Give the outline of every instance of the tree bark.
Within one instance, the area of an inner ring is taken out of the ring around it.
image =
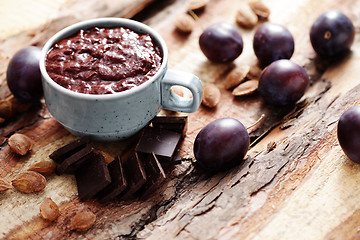
[[[241,56],[230,64],[215,64],[208,61],[198,47],[198,39],[203,30],[212,23],[221,21],[235,23],[236,12],[242,3],[229,0],[211,0],[203,12],[199,13],[195,30],[187,36],[176,32],[173,22],[178,15],[186,13],[185,1],[168,1],[160,7],[157,1],[135,17],[157,30],[164,37],[169,49],[169,67],[194,73],[206,84],[213,83],[221,89],[221,101],[214,110],[201,106],[197,112],[188,115],[188,131],[181,148],[182,163],[166,169],[167,179],[148,199],[137,199],[129,201],[116,200],[107,204],[101,204],[94,200],[79,203],[75,181],[72,175],[47,177],[48,184],[44,191],[37,194],[24,194],[12,189],[0,195],[0,220],[0,232],[3,239],[72,239],[132,239],[136,238],[153,239],[357,239],[358,234],[360,204],[358,200],[360,175],[360,166],[350,161],[343,153],[337,140],[336,129],[338,119],[344,111],[360,102],[358,81],[360,56],[360,44],[357,31],[351,54],[337,61],[319,59],[312,48],[309,39],[309,30],[315,19],[326,10],[335,8],[342,11],[351,18],[358,31],[360,24],[359,1],[351,0],[341,3],[335,0],[313,1],[301,1],[271,0],[263,2],[271,9],[270,22],[280,23],[288,28],[295,40],[295,51],[291,60],[303,66],[310,76],[310,85],[305,95],[293,108],[280,108],[267,105],[258,94],[245,97],[235,97],[223,87],[223,81],[231,69],[238,65],[247,64],[255,69],[257,62],[252,47],[252,39],[255,29],[240,29],[244,39],[244,50]],[[10,181],[33,163],[41,159],[47,159],[51,152],[75,139],[48,114],[44,103],[32,107],[30,111],[15,116],[1,127],[0,176]],[[0,41],[0,98],[9,96],[5,76],[6,67],[10,57],[17,49],[32,44],[42,46],[50,36],[65,26],[80,20],[96,17],[109,16],[130,17],[153,1],[122,1],[115,3],[111,1],[80,0],[68,3],[47,24]],[[251,147],[242,164],[224,172],[210,174],[198,167],[193,155],[193,142],[199,131],[210,122],[221,117],[234,117],[248,127],[258,120],[264,114],[266,119],[251,130]],[[30,156],[20,157],[10,152],[5,139],[15,132],[24,133],[36,141]],[[92,228],[82,233],[71,231],[69,223],[77,211],[85,206],[97,215],[97,220]],[[112,156],[129,154],[139,136],[135,136],[127,141],[106,143],[95,143],[95,148],[106,152]],[[60,207],[60,217],[53,223],[43,221],[39,216],[39,205],[45,197],[51,197]],[[168,115],[175,113],[164,111],[160,113]]]

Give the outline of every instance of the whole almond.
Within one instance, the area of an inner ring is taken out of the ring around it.
[[[56,168],[56,164],[51,160],[43,160],[45,161],[41,161],[34,164],[27,170],[30,171],[34,171],[40,173],[44,175],[48,175],[52,174],[55,170]]]
[[[249,5],[250,7],[257,16],[262,19],[267,19],[270,15],[270,10],[262,1],[257,0],[249,2]]]
[[[12,181],[12,185],[18,190],[25,193],[33,193],[42,191],[46,186],[46,178],[42,175],[39,173],[32,171],[28,171],[21,173],[17,178]]]
[[[245,78],[247,75],[250,69],[250,66],[248,65],[240,65],[232,70],[227,76],[225,80],[224,85],[225,89],[230,89],[238,85],[245,80]]]
[[[60,214],[58,205],[50,198],[47,198],[41,203],[40,208],[40,216],[44,219],[49,221],[53,221],[58,218],[59,214]]]
[[[211,108],[216,107],[219,102],[221,97],[221,93],[218,87],[217,87],[213,84],[209,84],[205,86],[204,85],[203,92],[202,104],[206,106]]]
[[[7,119],[11,118],[14,112],[13,109],[12,103],[6,99],[2,99],[1,101],[0,99],[0,117]]]
[[[257,90],[258,86],[258,81],[256,80],[249,80],[245,82],[236,87],[232,92],[233,95],[236,96],[242,96],[249,95],[253,93]]]
[[[201,10],[206,7],[207,3],[208,5],[209,0],[187,0],[186,3],[187,9],[190,10],[194,11]]]
[[[238,10],[236,14],[236,22],[241,26],[246,28],[250,28],[254,27],[257,23],[258,21],[258,17],[253,11],[250,7],[249,5],[243,4],[242,5]]]
[[[192,17],[187,14],[182,14],[184,15],[181,15],[176,18],[174,23],[176,28],[179,32],[185,33],[189,33],[192,32],[195,26],[196,22]]]
[[[71,230],[81,231],[85,231],[92,227],[96,220],[96,215],[90,211],[88,210],[83,210],[79,212],[73,217],[73,218],[71,222]]]
[[[25,155],[32,149],[33,143],[34,141],[30,138],[23,134],[15,133],[8,139],[8,144],[11,150],[16,153],[20,155]]]
[[[6,120],[5,118],[1,117],[0,118],[0,124],[4,123]]]
[[[11,184],[7,181],[4,179],[0,178],[0,193],[2,193],[12,188]]]

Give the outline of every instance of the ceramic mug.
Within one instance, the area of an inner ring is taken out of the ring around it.
[[[192,74],[184,72],[167,69],[168,55],[167,47],[164,41],[158,33],[148,26],[139,22],[127,19],[117,18],[98,18],[74,24],[62,30],[49,39],[43,48],[40,64],[45,101],[48,109],[52,116],[68,130],[72,133],[78,136],[88,136],[94,140],[119,140],[127,138],[133,135],[139,131],[149,123],[161,109],[166,109],[181,112],[193,112],[197,110],[201,102],[202,96],[202,84],[199,78]],[[111,94],[99,95],[79,93],[67,89],[59,85],[50,78],[46,70],[45,63],[47,54],[54,44],[77,33],[82,29],[88,29],[93,27],[103,27],[107,28],[120,27],[125,27],[133,30],[136,32],[149,34],[159,46],[162,53],[162,62],[160,68],[156,74],[144,83],[125,91]],[[170,88],[175,85],[182,86],[190,90],[192,94],[192,98],[182,98],[175,94]]]

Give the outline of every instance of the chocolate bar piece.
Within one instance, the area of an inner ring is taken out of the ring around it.
[[[149,154],[153,152],[160,161],[171,161],[181,139],[181,134],[176,132],[170,131],[164,129],[152,127],[146,127],[144,130],[142,135],[135,149],[136,152],[145,153]]]
[[[88,163],[84,165],[75,172],[76,182],[77,182],[78,194],[80,201],[85,201],[93,197],[108,185],[111,183],[111,179],[104,157],[100,154],[94,154],[92,159]]]
[[[144,185],[147,180],[145,171],[142,162],[139,158],[137,153],[136,152],[125,162],[124,166],[125,172],[127,177],[128,185],[125,191],[120,197],[122,199],[126,200],[134,196],[135,193]]]
[[[61,162],[69,157],[83,148],[89,143],[90,143],[90,139],[87,137],[81,137],[81,138],[74,141],[58,149],[52,153],[49,157],[55,161],[61,163]]]
[[[113,199],[124,191],[127,185],[127,183],[123,167],[121,162],[120,157],[116,157],[114,160],[107,165],[111,178],[111,183],[98,193],[97,198],[98,198],[100,202],[106,202]]]
[[[170,131],[174,131],[182,134],[183,137],[185,137],[187,129],[187,116],[180,117],[172,116],[156,116],[152,121],[152,123],[153,127],[165,129]]]
[[[176,151],[173,158],[173,162],[176,163],[181,163],[182,159],[180,155],[179,151]]]
[[[145,198],[155,191],[158,186],[161,182],[163,182],[166,177],[165,173],[161,165],[157,159],[154,153],[149,154],[145,154],[139,153],[138,155],[139,157],[142,161],[145,169],[147,181],[141,189],[142,194],[142,198]]]
[[[56,173],[60,175],[66,173],[72,173],[83,165],[88,161],[90,160],[92,156],[91,154],[93,151],[93,147],[89,145],[86,145],[86,146],[73,154],[62,161],[60,165],[58,165],[56,169]]]

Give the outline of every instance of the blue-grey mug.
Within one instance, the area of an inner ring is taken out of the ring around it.
[[[193,74],[185,72],[172,70],[167,68],[168,56],[168,51],[165,42],[158,33],[148,26],[142,23],[132,20],[120,18],[98,18],[77,23],[62,30],[49,39],[43,48],[40,64],[45,101],[48,109],[52,116],[69,131],[78,136],[88,136],[94,140],[106,141],[121,140],[129,137],[140,131],[144,127],[152,120],[161,109],[166,109],[179,112],[185,112],[189,113],[197,110],[201,102],[203,90],[201,80]],[[94,27],[103,27],[107,28],[124,27],[134,30],[136,32],[149,34],[159,46],[162,53],[162,62],[160,68],[157,73],[148,80],[140,85],[122,92],[101,95],[80,93],[72,91],[61,86],[49,77],[45,66],[47,54],[54,44],[77,33],[82,29],[88,29]],[[173,86],[181,86],[190,90],[192,94],[192,98],[184,98],[177,95],[170,89]]]

